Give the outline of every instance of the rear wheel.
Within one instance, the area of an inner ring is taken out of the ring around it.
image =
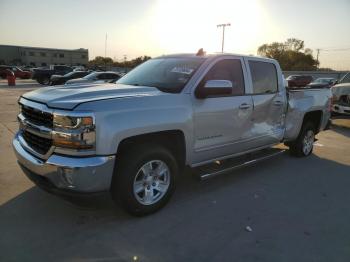
[[[306,122],[303,126],[301,131],[298,137],[295,141],[288,143],[290,150],[291,155],[299,157],[303,157],[308,156],[312,153],[313,149],[313,145],[315,140],[315,128],[313,123],[311,122]]]
[[[162,146],[149,144],[135,147],[123,153],[123,156],[116,162],[116,172],[114,175],[111,188],[111,192],[113,199],[120,203],[126,211],[133,215],[140,216],[149,214],[155,212],[163,207],[169,200],[175,189],[175,181],[178,171],[178,166],[176,160],[168,149]]]

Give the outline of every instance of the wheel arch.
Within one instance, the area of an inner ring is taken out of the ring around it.
[[[169,130],[156,132],[152,132],[133,136],[125,138],[118,143],[117,153],[117,157],[130,148],[142,144],[158,144],[163,146],[170,150],[174,155],[177,161],[180,168],[184,167],[186,163],[186,145],[185,136],[182,130],[174,129],[176,130]]]
[[[303,120],[302,125],[303,125],[308,122],[312,122],[314,124],[315,128],[315,134],[317,134],[319,132],[322,120],[323,114],[322,110],[317,110],[313,111],[310,111],[304,114]]]

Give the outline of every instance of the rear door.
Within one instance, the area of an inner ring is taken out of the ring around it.
[[[241,152],[246,149],[246,140],[248,139],[246,130],[250,130],[251,126],[250,118],[253,111],[253,105],[251,95],[247,95],[246,88],[248,84],[243,58],[220,58],[211,64],[202,78],[196,88],[202,88],[207,80],[228,80],[232,82],[233,86],[232,93],[224,96],[211,96],[204,99],[198,99],[193,92],[194,128],[194,157],[193,162],[197,163]]]
[[[251,58],[246,59],[248,70],[251,76],[252,96],[254,108],[251,119],[252,123],[251,133],[254,138],[249,146],[252,148],[260,147],[280,142],[283,138],[284,132],[284,122],[287,103],[286,98],[285,89],[283,85],[280,69],[276,64],[262,60]]]

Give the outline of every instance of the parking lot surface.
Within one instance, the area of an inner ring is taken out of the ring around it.
[[[169,204],[161,211],[153,215],[141,218],[131,217],[114,205],[108,196],[75,204],[46,193],[37,188],[27,179],[18,166],[11,145],[11,140],[17,128],[16,115],[18,110],[17,101],[20,94],[34,88],[22,86],[15,88],[0,87],[0,261],[267,261],[299,261],[350,261],[350,207],[350,119],[336,119],[331,129],[320,134],[313,153],[309,158],[293,158],[286,153],[265,162],[202,182],[196,181],[188,170],[180,179],[175,193]]]

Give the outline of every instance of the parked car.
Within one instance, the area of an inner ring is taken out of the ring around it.
[[[38,80],[36,81],[39,83],[45,85],[49,85],[50,83],[50,79],[52,75],[64,75],[74,70],[71,67],[63,65],[52,65],[48,68],[41,68],[33,69],[32,79]]]
[[[317,79],[306,86],[306,87],[311,88],[330,88],[337,83],[337,79],[333,78],[317,78]]]
[[[50,81],[50,85],[60,85],[64,84],[69,80],[83,77],[91,73],[92,72],[86,71],[72,71],[62,76],[58,75],[52,75]]]
[[[23,65],[24,66],[20,66],[18,67],[24,71],[30,71],[31,72],[33,68],[33,66]]]
[[[289,88],[293,88],[304,87],[310,83],[312,82],[313,78],[312,76],[306,75],[292,75],[288,77],[287,76],[288,86]]]
[[[113,84],[75,86],[71,88],[64,86],[53,88],[47,87],[23,94],[19,101],[21,108],[19,116],[20,128],[13,140],[13,145],[18,161],[24,172],[35,184],[49,192],[60,195],[92,195],[98,192],[111,192],[113,198],[132,214],[140,216],[157,211],[167,203],[174,191],[177,178],[187,165],[203,179],[274,156],[282,151],[270,147],[283,142],[288,146],[292,155],[306,157],[312,153],[315,135],[326,127],[330,116],[331,91],[327,89],[286,90],[281,69],[276,60],[247,56],[218,54],[214,55],[172,55],[151,59],[137,67]]]
[[[74,72],[75,71],[86,71],[86,68],[83,66],[72,66]]]
[[[11,71],[15,73],[16,78],[26,79],[30,79],[32,74],[32,72],[27,70],[24,70],[19,67],[15,66],[14,65],[11,69]]]
[[[350,73],[349,71],[339,82],[339,84],[335,85],[331,88],[333,97],[332,98],[332,113],[337,114],[339,114],[350,115]]]
[[[31,72],[29,71],[23,70],[20,68],[16,66],[12,66],[0,65],[0,77],[4,79],[8,76],[7,75],[6,70],[9,70],[13,72],[16,78],[27,79],[29,79],[31,76]]]
[[[120,77],[120,75],[118,73],[114,72],[93,72],[82,78],[74,79],[73,79],[66,82],[66,85],[77,84],[83,84],[94,83],[94,82],[98,83],[102,83],[111,81],[115,79],[119,79]]]

